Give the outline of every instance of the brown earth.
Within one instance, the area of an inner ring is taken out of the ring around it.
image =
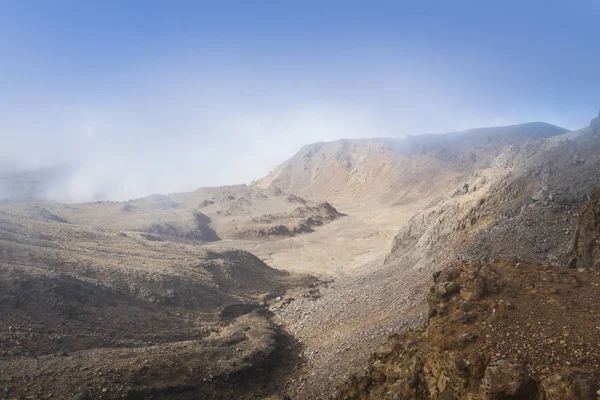
[[[588,268],[593,267],[600,270],[600,188],[596,188],[592,193],[592,198],[584,208],[580,210],[578,222],[571,242],[572,258],[570,262],[570,266],[580,268]]]
[[[338,394],[338,399],[528,399],[595,400],[600,386],[600,325],[600,270],[571,270],[506,260],[496,260],[489,263],[458,263],[436,275],[428,297],[429,310],[426,328],[411,330],[392,336],[372,357],[366,375],[351,378]]]

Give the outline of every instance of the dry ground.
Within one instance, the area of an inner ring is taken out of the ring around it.
[[[337,206],[339,210],[347,215],[316,229],[313,233],[279,240],[259,240],[223,241],[210,244],[208,248],[241,248],[254,254],[276,269],[312,274],[329,283],[320,287],[318,295],[311,297],[297,296],[293,290],[272,306],[277,321],[303,345],[304,365],[288,379],[287,393],[294,399],[329,398],[351,374],[361,372],[371,353],[389,333],[423,323],[424,299],[431,276],[428,272],[402,268],[395,264],[383,265],[395,234],[410,218],[428,204],[427,199],[407,206],[383,207],[373,204],[367,207]]]
[[[82,347],[76,356],[62,355],[60,361],[48,358],[41,362],[72,372],[52,375],[60,387],[76,384],[76,395],[97,397],[115,393],[126,396],[129,390],[123,383],[111,388],[96,385],[91,392],[82,386],[87,372],[77,367],[101,358],[101,374],[113,355],[132,361],[117,369],[124,380],[141,378],[144,384],[130,393],[144,397],[146,390],[159,397],[209,396],[211,390],[221,397],[268,396],[272,398],[314,399],[331,397],[349,376],[365,369],[370,354],[389,334],[424,323],[426,294],[431,282],[432,264],[409,262],[430,248],[447,260],[454,249],[444,245],[437,222],[454,238],[454,223],[440,221],[435,207],[429,207],[444,193],[460,190],[475,168],[485,168],[514,138],[512,133],[497,143],[480,136],[469,149],[447,147],[447,143],[416,143],[398,158],[393,147],[384,141],[360,149],[361,143],[335,142],[332,154],[321,155],[321,145],[309,147],[297,157],[298,183],[314,179],[309,194],[322,193],[346,216],[326,219],[325,224],[312,226],[313,232],[295,235],[257,234],[255,228],[280,230],[279,225],[294,226],[320,214],[320,209],[298,219],[297,209],[316,204],[273,187],[241,186],[201,189],[193,193],[151,197],[130,202],[26,208],[7,206],[3,257],[13,259],[16,268],[31,265],[33,253],[36,268],[46,267],[46,274],[56,273],[55,267],[69,267],[63,273],[80,276],[83,281],[114,288],[140,301],[170,305],[169,318],[189,299],[222,299],[218,304],[210,305],[211,318],[224,324],[195,338],[168,337],[155,349],[153,343],[138,343],[119,351]],[[41,388],[31,383],[29,371],[14,389],[15,370],[36,371],[36,362],[12,358],[15,367],[2,372],[10,390],[33,395]],[[395,240],[394,257],[387,257],[397,231],[404,232],[412,239],[412,227],[422,230],[410,257],[402,257],[402,242]],[[179,376],[174,386],[166,382],[172,375],[156,379],[144,367],[146,351],[156,355],[156,365]],[[550,136],[563,131],[543,125],[528,125],[524,138]],[[448,216],[457,216],[463,224],[464,211],[473,206],[460,195],[448,209]],[[265,315],[247,313],[246,306],[264,301],[270,312]],[[244,305],[242,312],[233,310],[232,320],[221,321],[226,307]],[[243,385],[261,375],[268,380],[248,389]],[[35,219],[36,228],[19,230],[13,227],[28,224]],[[267,264],[242,252],[229,253],[231,249],[245,249]],[[306,273],[319,277],[324,285],[297,273]],[[223,240],[202,243],[214,233]],[[220,377],[204,385],[205,375]],[[7,356],[31,358],[31,354],[18,353]],[[181,360],[185,360],[187,372],[179,371]],[[246,265],[254,266],[257,271],[243,271]],[[12,339],[15,334],[4,329],[5,336]],[[174,325],[168,333],[181,333]],[[173,357],[167,354],[171,347],[176,350]],[[278,372],[270,376],[276,362]],[[470,142],[470,134],[460,139]]]
[[[347,215],[316,229],[314,233],[276,240],[261,239],[249,240],[226,240],[212,244],[207,247],[222,248],[239,248],[253,253],[274,268],[295,272],[307,273],[325,278],[335,278],[359,276],[372,271],[380,267],[389,251],[393,238],[401,227],[416,213],[422,210],[427,203],[427,199],[406,206],[384,207],[374,205],[359,207],[348,205],[338,206],[338,210]]]

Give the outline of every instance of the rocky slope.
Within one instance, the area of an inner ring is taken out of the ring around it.
[[[298,208],[291,212],[286,213],[268,214],[252,218],[252,223],[249,227],[242,229],[238,229],[232,236],[239,239],[256,238],[260,238],[274,236],[280,236],[289,237],[297,234],[314,232],[313,227],[321,226],[345,215],[336,210],[331,204],[325,202],[312,206],[303,206]]]
[[[427,327],[393,336],[373,357],[367,375],[352,378],[338,394],[340,398],[377,398],[597,399],[600,379],[598,321],[600,292],[600,276],[597,270],[599,225],[597,219],[600,192],[594,187],[599,185],[600,132],[593,122],[590,127],[563,136],[512,147],[500,155],[487,170],[476,171],[466,182],[414,217],[396,237],[386,264],[421,272],[443,267],[442,271],[434,274],[434,283],[428,297],[429,309]]]
[[[97,228],[127,232],[143,232],[158,240],[168,240],[212,242],[224,239],[232,239],[291,236],[311,231],[312,227],[323,225],[343,215],[329,205],[308,201],[296,196],[284,193],[276,188],[264,190],[256,187],[240,185],[215,188],[202,188],[190,193],[181,193],[169,195],[154,194],[148,197],[124,202],[99,202],[64,205],[53,203],[29,203],[7,204],[11,211],[26,216],[35,208],[43,208],[67,222]]]
[[[385,263],[376,267],[365,265],[365,272],[352,277],[342,276],[322,292],[321,298],[311,302],[297,302],[277,312],[293,332],[306,344],[307,363],[299,381],[291,383],[289,392],[299,398],[325,398],[333,392],[345,374],[359,371],[367,360],[363,355],[386,332],[394,332],[419,323],[419,313],[426,302],[425,289],[433,271],[457,259],[486,263],[495,258],[518,257],[532,265],[566,266],[571,258],[571,240],[577,224],[577,211],[589,199],[592,188],[599,185],[597,162],[600,152],[596,131],[591,127],[580,131],[507,145],[494,159],[470,171],[464,179],[444,188],[448,182],[433,180],[426,182],[430,185],[439,183],[446,192],[442,195],[426,198],[422,209],[400,230]],[[401,203],[388,209],[391,219],[395,211],[417,203]],[[377,193],[379,181],[372,181],[371,193]],[[377,202],[370,202],[371,206],[377,207]]]
[[[417,267],[428,268],[456,258],[480,260],[488,260],[495,257],[516,257],[527,261],[557,265],[567,265],[570,259],[570,239],[576,229],[578,211],[589,199],[593,188],[600,185],[600,140],[595,130],[589,127],[582,130],[551,138],[512,146],[495,159],[489,168],[476,171],[467,179],[416,216],[397,234],[387,261],[395,260]]]
[[[522,137],[518,134],[490,141],[502,143],[494,147],[479,146],[475,157],[460,157],[473,139],[467,136],[460,145],[450,140],[440,140],[439,149],[430,147],[418,152],[416,146],[410,147],[410,154],[415,157],[415,168],[397,180],[404,186],[400,189],[381,179],[366,179],[362,187],[352,187],[352,179],[348,178],[350,188],[360,194],[361,188],[365,194],[353,198],[347,191],[335,192],[342,185],[334,179],[322,183],[321,193],[332,193],[329,199],[336,204],[355,204],[349,218],[362,210],[381,209],[383,203],[391,221],[403,212],[417,212],[407,224],[398,219],[398,225],[403,227],[393,242],[393,247],[383,265],[363,265],[363,272],[355,271],[353,276],[335,276],[336,281],[316,300],[296,302],[277,311],[278,316],[306,346],[304,353],[308,359],[300,374],[301,379],[290,383],[289,393],[295,398],[325,398],[334,393],[347,374],[360,371],[364,365],[370,348],[376,345],[386,332],[397,332],[420,323],[419,317],[426,302],[426,289],[432,271],[456,259],[487,260],[500,256],[521,255],[531,262],[558,264],[569,260],[569,239],[576,223],[576,211],[587,199],[591,188],[595,185],[595,159],[600,152],[592,145],[594,137],[588,128],[573,134],[558,130],[555,135]],[[528,249],[530,234],[550,242],[550,246]],[[386,202],[380,194],[389,188],[398,195],[394,202]],[[557,201],[559,191],[574,200],[567,205]],[[544,184],[550,187],[549,192],[541,191],[540,170],[544,171]],[[527,225],[518,217],[522,207],[527,213]],[[532,203],[540,203],[527,209],[523,200],[533,197]],[[415,189],[418,196],[404,195],[418,186],[426,190]],[[537,216],[542,222],[529,231]],[[409,181],[417,175],[423,176],[423,181]],[[434,174],[426,175],[427,170],[437,171],[441,178]],[[365,165],[373,164],[369,157],[365,157]],[[573,227],[564,228],[564,222],[572,223]],[[542,167],[555,162],[555,168]],[[520,231],[511,237],[516,225]],[[570,181],[561,187],[561,180]]]
[[[294,361],[299,349],[293,339],[273,323],[265,304],[293,287],[313,287],[318,282],[313,278],[272,269],[250,253],[239,251],[213,252],[192,243],[149,240],[139,233],[122,233],[69,223],[44,209],[36,208],[26,216],[12,212],[14,205],[0,210],[0,314],[0,398],[197,398],[217,394],[218,398],[246,398],[278,392],[282,381],[277,376],[293,366],[285,363]]]
[[[571,244],[572,257],[569,263],[569,267],[584,268],[588,268],[593,267],[600,270],[600,188],[596,188],[592,193],[592,197],[590,201],[580,212],[577,226],[574,232]]]
[[[400,204],[412,202],[424,197],[432,197],[445,192],[449,186],[463,180],[475,169],[487,167],[496,156],[510,145],[566,133],[564,129],[544,123],[531,123],[521,125],[479,129],[442,135],[421,135],[399,139],[375,139],[343,140],[327,143],[318,143],[306,146],[288,161],[278,167],[267,176],[255,182],[256,186],[263,188],[277,187],[287,192],[311,199],[327,200],[337,205],[347,203]]]
[[[506,260],[496,260],[488,263],[457,263],[434,276],[434,283],[428,297],[429,309],[427,327],[392,336],[373,356],[366,374],[350,379],[339,393],[338,399],[500,399],[595,400],[600,386],[600,328],[597,323],[600,316],[600,270],[570,270]]]

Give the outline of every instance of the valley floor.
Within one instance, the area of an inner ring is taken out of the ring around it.
[[[257,239],[253,240],[224,240],[206,247],[243,249],[252,253],[274,268],[299,273],[306,273],[325,278],[357,277],[376,270],[380,268],[398,230],[406,224],[410,218],[426,206],[428,202],[422,201],[403,206],[391,207],[365,207],[341,206],[337,209],[347,215],[320,227],[310,234],[298,235],[278,240]]]
[[[393,237],[415,214],[426,207],[427,202],[423,201],[404,206],[382,208],[374,207],[351,207],[338,206],[338,210],[348,215],[316,229],[312,233],[279,240],[248,240],[222,241],[209,246],[217,248],[238,248],[251,252],[272,267],[292,272],[314,274],[326,283],[320,287],[318,297],[298,297],[292,290],[272,307],[280,324],[303,345],[303,363],[287,381],[287,393],[293,398],[328,398],[352,374],[362,371],[371,353],[389,334],[424,322],[425,298],[430,281],[430,271],[418,271],[408,266],[384,265],[384,259],[390,248]]]

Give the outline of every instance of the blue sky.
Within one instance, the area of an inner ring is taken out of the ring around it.
[[[0,164],[4,168],[33,168],[63,163],[77,165],[78,173],[63,197],[83,201],[97,196],[120,199],[156,192],[188,191],[198,186],[250,182],[290,156],[304,143],[348,137],[395,136],[542,120],[574,129],[586,125],[600,106],[600,1],[284,1],[52,1],[0,0],[0,134],[3,141]]]

